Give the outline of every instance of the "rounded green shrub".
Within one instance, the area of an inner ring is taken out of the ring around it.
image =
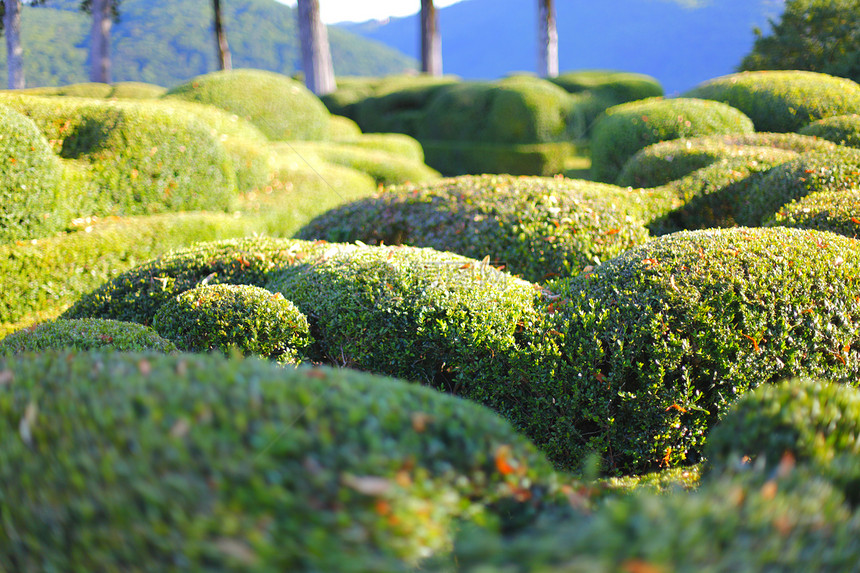
[[[362,134],[359,138],[349,141],[350,145],[366,149],[386,152],[401,158],[415,161],[423,163],[425,158],[422,145],[412,137],[403,134],[393,133],[373,133],[371,134]]]
[[[111,85],[112,89],[108,97],[119,99],[155,99],[161,97],[168,89],[161,86],[142,82],[127,81],[125,82],[118,82]]]
[[[364,132],[401,133],[416,137],[425,116],[425,110],[431,100],[436,94],[447,86],[458,83],[458,79],[447,77],[420,76],[393,76],[373,80],[368,84],[346,85],[344,90],[338,90],[324,99],[330,107],[333,100],[347,96],[340,105],[346,105],[343,112],[336,111],[338,107],[332,107],[333,113],[343,113],[356,121]]]
[[[82,297],[63,314],[63,318],[107,318],[151,325],[158,309],[165,303],[179,295],[198,286],[221,284],[234,284],[265,286],[269,279],[269,274],[276,270],[337,249],[335,246],[286,239],[264,238],[246,238],[203,243],[169,253],[131,269]]]
[[[425,110],[426,116],[416,137],[421,140],[491,142],[497,144],[520,144],[562,141],[569,139],[569,123],[572,100],[570,95],[561,88],[541,79],[525,77],[512,77],[492,83],[478,82],[463,82],[442,88],[429,102]]]
[[[770,219],[763,224],[766,226],[776,226],[793,227],[832,232],[853,238],[860,236],[860,189],[844,191],[817,192],[784,206]]]
[[[592,158],[592,174],[596,180],[614,182],[628,159],[641,149],[658,142],[675,139],[720,134],[733,134],[750,133],[754,131],[752,121],[741,112],[723,103],[687,98],[667,99],[654,98],[610,107],[600,118],[595,125],[591,142]]]
[[[497,415],[477,405],[403,382],[345,370],[281,368],[257,359],[226,359],[218,355],[84,354],[49,354],[0,359],[0,374],[6,383],[0,384],[0,477],[4,498],[16,500],[4,506],[0,562],[16,571],[78,570],[337,571],[349,572],[406,571],[430,553],[446,550],[457,522],[499,523],[529,519],[554,492],[556,478],[545,459]]]
[[[479,260],[488,256],[495,266],[503,265],[506,271],[534,282],[579,273],[585,266],[598,264],[650,238],[642,223],[645,209],[652,209],[661,199],[654,193],[627,190],[604,184],[555,178],[496,176],[484,175],[453,178],[434,183],[388,188],[376,196],[341,206],[317,217],[300,230],[296,236],[303,239],[322,239],[334,242],[361,241],[368,244],[409,245],[453,252]]]
[[[430,249],[364,246],[334,254],[330,257],[286,268],[275,274],[267,287],[291,300],[307,315],[315,343],[305,352],[312,360],[400,377],[483,401],[494,401],[514,377],[525,383],[526,374],[511,371],[532,330],[542,319],[536,307],[540,293],[534,285],[497,270],[488,263]]]
[[[842,145],[853,147],[860,147],[860,113],[828,117],[811,123],[800,130],[799,133],[810,136],[818,137]]]
[[[339,115],[332,115],[330,118],[330,136],[333,141],[353,141],[359,138],[362,134],[361,130],[357,123],[350,118]]]
[[[770,132],[795,132],[814,121],[828,117],[856,113],[860,110],[860,86],[851,80],[808,71],[757,71],[732,74],[707,81],[686,93],[685,97],[707,99],[726,103],[740,110],[752,119],[757,131]]]
[[[49,234],[62,228],[67,222],[59,191],[59,184],[62,173],[62,166],[45,139],[33,122],[16,111],[5,106],[0,106],[0,177],[0,242],[28,239]]]
[[[200,286],[184,292],[169,300],[160,307],[153,320],[153,327],[161,336],[174,342],[182,351],[203,352],[217,350],[228,353],[235,347],[245,355],[255,355],[283,362],[295,362],[298,357],[298,351],[311,342],[306,317],[289,301],[279,293],[273,293],[260,287],[245,285],[218,284]]]
[[[774,470],[787,454],[792,461],[812,465],[821,475],[827,475],[835,458],[844,455],[860,458],[860,390],[845,385],[806,379],[794,379],[775,384],[766,384],[740,398],[710,433],[705,451],[709,469],[714,472],[724,471],[742,463],[743,458],[753,464],[760,460],[767,470]],[[845,355],[848,350],[838,349]],[[860,480],[860,472],[854,478]]]
[[[799,153],[833,149],[835,144],[812,137],[789,133],[753,133],[738,135],[720,135],[678,139],[653,144],[639,151],[626,162],[616,181],[617,185],[649,188],[667,184],[724,159],[732,159],[738,157],[749,157],[754,158],[762,154],[768,155],[768,149],[777,149]]]
[[[300,83],[280,74],[259,70],[233,70],[209,73],[192,79],[187,82],[168,91],[164,97],[175,98],[207,104],[224,109],[254,124],[272,140],[328,140],[330,115],[322,102]]]
[[[852,190],[860,188],[860,149],[838,147],[830,151],[811,152],[773,168],[748,188],[738,207],[737,220],[741,225],[757,226],[774,216],[784,206],[793,201],[814,193]]]
[[[325,161],[366,173],[371,176],[378,185],[392,185],[406,183],[420,183],[437,179],[441,176],[438,172],[424,164],[423,159],[418,160],[369,145],[357,145],[353,143],[308,142],[291,144],[292,149],[304,157],[308,151]]]
[[[99,99],[103,99],[109,97],[112,91],[111,85],[105,83],[93,82],[88,82],[56,87],[44,87],[28,88],[21,90],[15,90],[16,94],[43,96],[52,96],[75,97]]]
[[[176,346],[171,342],[161,337],[152,329],[138,324],[102,319],[89,319],[67,320],[60,319],[38,324],[10,334],[0,341],[0,353],[5,352],[19,353],[43,351],[53,349],[70,349],[85,351],[100,349],[123,352],[136,352],[149,351],[167,353],[176,351]]]
[[[610,470],[639,471],[668,464],[697,462],[707,432],[736,397],[765,382],[803,375],[850,382],[860,374],[860,253],[856,241],[830,233],[784,228],[739,228],[676,233],[650,241],[600,265],[595,271],[548,286],[559,297],[551,302],[561,357],[547,374],[533,374],[532,391],[536,396],[553,396],[553,414],[538,419],[539,425],[526,432],[555,459],[573,464],[591,449],[601,454]]]

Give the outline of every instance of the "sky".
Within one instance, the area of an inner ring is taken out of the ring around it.
[[[328,24],[347,21],[360,22],[374,19],[379,20],[394,16],[402,17],[416,13],[420,10],[420,0],[319,0],[322,21]],[[435,0],[434,4],[437,9],[445,7],[463,0]],[[296,6],[296,0],[277,0],[291,6]]]

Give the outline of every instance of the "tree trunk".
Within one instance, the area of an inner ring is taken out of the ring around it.
[[[319,6],[319,0],[298,0],[298,20],[301,42],[302,61],[306,86],[315,94],[319,96],[330,93],[336,89],[332,60],[327,35],[327,30],[320,17]]]
[[[90,82],[111,83],[110,35],[112,24],[112,18],[113,0],[92,0],[92,19],[90,55]]]
[[[539,18],[539,43],[538,66],[538,74],[543,77],[554,77],[558,76],[558,38],[554,0],[538,0]]]
[[[421,50],[422,72],[434,76],[442,76],[442,62],[441,37],[438,25],[438,19],[433,0],[421,0]]]
[[[6,36],[7,53],[8,85],[9,89],[23,89],[25,86],[25,78],[23,64],[23,48],[21,42],[20,32],[21,18],[21,0],[4,0],[5,10],[3,24]]]
[[[220,70],[224,71],[228,70],[232,70],[232,59],[227,39],[226,32],[223,27],[222,20],[221,4],[220,0],[213,0],[214,16],[214,28],[216,40],[217,56]]]

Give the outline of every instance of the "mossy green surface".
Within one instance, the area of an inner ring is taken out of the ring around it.
[[[280,74],[259,70],[234,70],[225,72],[215,72],[194,78],[168,91],[164,97],[181,99],[212,105],[233,113],[255,125],[272,140],[324,140],[329,138],[329,113],[320,100],[298,82]]]
[[[860,147],[860,114],[855,113],[844,115],[827,117],[823,119],[815,121],[802,128],[799,133],[828,140],[840,145],[844,145],[857,148]],[[857,110],[860,111],[860,105]]]
[[[176,351],[176,346],[171,342],[161,337],[153,329],[133,323],[99,319],[83,319],[79,320],[55,320],[39,324],[13,333],[0,340],[0,353],[7,352],[16,353],[63,349],[81,351],[97,350],[125,352],[142,352],[146,351],[167,353]]]
[[[299,350],[311,342],[306,317],[290,302],[279,293],[273,293],[263,288],[249,285],[216,284],[199,286],[180,294],[161,305],[153,319],[153,328],[163,337],[176,343],[181,350],[192,352],[220,351],[229,354],[234,348],[246,356],[255,355],[285,363],[297,362]]]
[[[549,285],[557,297],[548,305],[561,357],[544,375],[532,374],[531,394],[545,397],[542,416],[532,418],[538,424],[526,431],[554,460],[574,465],[591,448],[602,454],[607,468],[636,473],[662,465],[698,462],[707,432],[736,397],[764,382],[802,375],[847,381],[855,380],[860,372],[858,321],[860,317],[860,256],[856,241],[829,233],[783,228],[733,229],[675,233],[634,248],[584,275]]]
[[[476,405],[417,386],[347,370],[285,369],[254,359],[226,359],[216,355],[84,354],[49,353],[0,359],[0,436],[0,477],[4,498],[16,500],[4,506],[0,561],[14,570],[86,570],[331,571],[360,572],[405,570],[433,552],[446,550],[458,520],[500,524],[530,520],[554,489],[556,479],[544,457],[497,415]]]
[[[753,133],[753,122],[740,111],[725,104],[690,98],[678,98],[672,99],[652,98],[611,107],[597,120],[591,141],[592,161],[592,175],[597,180],[609,182],[615,181],[627,160],[640,150],[652,144],[668,140],[720,134]]]
[[[860,85],[848,79],[807,71],[757,71],[739,73],[708,80],[686,93],[685,97],[708,99],[726,103],[742,111],[751,118],[757,131],[778,132],[794,132],[815,121],[826,117],[857,113],[860,108]]]
[[[54,154],[45,138],[33,122],[18,112],[5,106],[0,106],[0,171],[0,243],[46,235],[61,229],[66,224],[69,210],[60,191],[60,181],[63,171],[59,160]]]
[[[378,185],[393,185],[411,182],[420,183],[440,178],[438,172],[424,164],[423,157],[419,160],[387,150],[381,145],[375,145],[369,140],[365,145],[354,143],[337,143],[297,142],[290,144],[293,150],[304,156],[309,152],[324,161],[350,168],[370,175]],[[410,155],[415,155],[414,150]]]
[[[549,278],[577,274],[586,266],[599,264],[650,238],[642,223],[651,217],[649,211],[663,200],[656,192],[627,190],[609,185],[558,178],[495,176],[486,175],[451,178],[435,183],[388,188],[376,196],[350,203],[319,216],[299,231],[296,236],[305,240],[323,239],[333,242],[361,241],[366,244],[409,245],[449,251],[480,260],[487,256],[494,266],[504,266],[506,271],[531,281],[540,282]]]
[[[525,144],[504,144],[456,141],[435,141],[425,140],[422,142],[427,158],[427,163],[437,169],[445,176],[494,173],[517,175],[527,175],[550,176],[562,173],[565,169],[568,158],[575,152],[575,146],[568,142]]]
[[[860,236],[860,188],[852,190],[813,193],[784,206],[771,218],[764,223],[765,226],[780,226],[813,229],[821,231],[827,231],[853,238]]]

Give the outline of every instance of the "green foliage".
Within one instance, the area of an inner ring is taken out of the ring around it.
[[[112,84],[112,90],[109,97],[119,99],[156,99],[162,96],[168,89],[158,85],[134,81],[126,81]]]
[[[511,389],[527,383],[528,373],[513,370],[529,334],[542,319],[535,307],[539,293],[533,285],[497,270],[488,263],[430,249],[365,246],[333,253],[327,257],[286,268],[275,274],[266,289],[282,293],[296,304],[308,317],[315,342],[306,353],[313,360],[396,376],[466,396],[480,402],[495,404]]]
[[[210,127],[179,109],[148,102],[122,101],[101,102],[97,100],[9,95],[0,100],[31,118],[62,157],[79,160],[88,164],[91,189],[85,194],[71,199],[80,215],[131,215],[187,210],[226,210],[235,206],[236,179],[225,149]]]
[[[546,520],[510,536],[472,527],[463,529],[456,542],[453,555],[440,560],[440,566],[425,569],[438,572],[452,570],[453,563],[460,573],[562,573],[655,572],[698,573],[702,572],[777,573],[838,573],[852,569],[860,558],[860,519],[837,488],[805,468],[799,467],[769,479],[760,472],[718,479],[690,492],[677,492],[669,495],[644,492],[608,500],[590,512],[577,514],[564,520]]]
[[[573,154],[573,145],[566,142],[513,145],[477,142],[441,141],[423,141],[428,164],[433,166],[446,176],[489,173],[501,173],[515,175],[529,175],[550,176],[564,171],[568,157]]]
[[[833,232],[852,238],[860,237],[860,189],[823,192],[816,192],[782,207],[773,217],[764,223],[765,226],[778,226],[793,227]]]
[[[753,132],[753,124],[743,113],[725,104],[689,98],[667,99],[652,98],[647,100],[627,103],[609,108],[595,125],[591,143],[592,157],[592,176],[599,181],[615,181],[627,160],[640,150],[652,144],[668,140],[720,134],[737,134]]]
[[[367,244],[409,245],[453,252],[479,260],[488,257],[495,266],[503,265],[506,271],[538,283],[550,277],[576,274],[589,265],[599,264],[648,239],[649,235],[641,223],[646,217],[642,211],[660,200],[655,193],[627,190],[608,185],[566,179],[485,175],[460,177],[423,185],[410,185],[386,189],[376,196],[350,203],[318,216],[299,231],[296,236],[306,240],[322,239],[334,242],[360,241]]]
[[[29,88],[15,91],[16,94],[41,96],[59,96],[104,99],[109,98],[113,90],[112,86],[108,84],[95,82],[88,82],[86,83],[79,83],[56,87],[47,87]]]
[[[393,133],[373,133],[371,134],[363,134],[359,137],[349,141],[350,145],[369,150],[383,151],[401,158],[424,163],[424,153],[422,145],[412,137],[403,134]]]
[[[330,118],[330,125],[329,129],[331,140],[338,142],[347,141],[351,142],[359,138],[362,134],[360,127],[352,119],[338,115],[332,115]]]
[[[59,196],[59,184],[62,173],[62,167],[47,142],[33,122],[16,111],[5,106],[0,106],[0,187],[0,243],[49,234],[62,228],[67,222],[63,196]]]
[[[854,472],[845,472],[852,467],[842,463],[834,464],[836,458],[860,457],[860,391],[845,385],[796,378],[773,385],[763,385],[738,400],[710,434],[705,452],[708,462],[708,471],[717,474],[744,463],[760,463],[768,472],[789,461],[811,466],[816,473],[829,478],[839,485],[851,485],[843,492],[855,503],[859,501],[860,465],[853,463]]]
[[[809,153],[771,169],[766,175],[758,179],[748,188],[747,195],[738,209],[737,220],[741,225],[759,226],[778,212],[784,205],[813,193],[848,190],[860,188],[860,149],[838,147],[834,150]]]
[[[675,233],[630,250],[590,272],[549,286],[560,297],[552,301],[553,330],[559,333],[561,356],[543,375],[532,374],[532,395],[552,397],[553,403],[527,432],[555,460],[566,465],[576,464],[586,450],[597,450],[611,470],[634,471],[653,469],[660,463],[697,462],[708,430],[737,396],[764,382],[802,375],[852,381],[860,374],[858,278],[860,274],[860,253],[854,240],[828,233],[784,228],[738,229]]]
[[[166,353],[175,352],[176,348],[174,344],[158,335],[153,329],[138,324],[99,319],[65,320],[61,319],[42,323],[10,334],[0,341],[0,353],[6,352],[17,353],[69,349],[80,351],[86,351],[99,349],[123,352],[141,352],[146,351]]]
[[[725,159],[729,160],[740,157],[754,157],[767,154],[762,148],[780,149],[800,153],[817,150],[827,150],[835,148],[830,142],[792,133],[783,134],[773,133],[751,133],[739,135],[720,135],[678,139],[653,144],[639,151],[626,162],[616,181],[617,185],[639,187],[657,187],[682,178],[702,168]]]
[[[830,117],[813,122],[800,130],[799,133],[820,138],[834,142],[837,144],[860,148],[860,114],[854,114]]]
[[[688,97],[699,98],[727,103],[743,112],[752,119],[757,131],[772,132],[795,132],[812,122],[822,118],[853,113],[860,109],[860,86],[851,80],[805,71],[760,71],[734,74],[706,81],[684,95]]]
[[[286,239],[249,238],[202,243],[172,252],[132,268],[79,299],[63,316],[70,318],[108,318],[150,325],[160,307],[185,292],[203,285],[229,284],[265,286],[272,272],[329,250],[330,246]]]
[[[123,569],[237,571],[405,571],[422,557],[448,547],[456,521],[500,524],[529,519],[554,490],[556,478],[545,459],[496,414],[471,403],[410,384],[346,370],[286,369],[255,359],[226,359],[217,355],[91,354],[49,354],[0,359],[0,373],[14,384],[0,384],[0,477],[4,497],[16,502],[4,505],[4,535],[0,540],[0,561],[14,570],[119,570]]]
[[[233,113],[257,126],[270,140],[323,140],[329,138],[329,114],[323,104],[308,90],[298,82],[280,74],[258,70],[234,70],[209,73],[192,79],[168,91],[165,97],[174,98],[212,105]]]
[[[756,28],[756,40],[751,52],[741,61],[740,70],[806,70],[840,76],[860,83],[860,0],[787,0],[784,11],[778,22],[770,21],[770,34],[765,36]]]
[[[279,293],[275,294],[257,286],[225,284],[215,284],[196,287],[171,298],[158,309],[153,320],[153,326],[158,333],[175,343],[182,351],[203,352],[217,349],[227,354],[236,347],[244,356],[255,355],[283,362],[296,362],[299,349],[308,345],[311,341],[306,317],[289,301]]]
[[[749,152],[733,158],[725,158],[719,161],[659,188],[662,193],[674,196],[680,205],[670,212],[652,221],[648,226],[652,233],[660,235],[682,230],[737,226],[739,214],[757,182],[768,176],[771,169],[795,159],[798,155],[792,151],[768,147],[752,147]]]

